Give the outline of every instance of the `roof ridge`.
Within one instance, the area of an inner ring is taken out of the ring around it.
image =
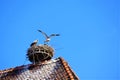
[[[59,57],[59,58],[63,65],[66,71],[70,78],[70,80],[74,80],[75,79],[74,76],[76,76],[76,79],[79,80],[78,78],[73,71],[69,66],[69,64],[61,57]]]

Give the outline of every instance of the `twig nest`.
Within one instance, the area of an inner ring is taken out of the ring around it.
[[[35,63],[42,62],[46,60],[50,60],[53,56],[54,52],[54,49],[51,47],[47,45],[35,45],[37,46],[30,47],[27,52],[27,56],[30,62]]]

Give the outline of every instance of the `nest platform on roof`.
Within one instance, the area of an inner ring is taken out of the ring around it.
[[[27,56],[30,62],[35,63],[42,62],[46,60],[50,60],[53,56],[54,52],[54,49],[51,47],[47,45],[35,45],[37,46],[30,47],[27,52]]]

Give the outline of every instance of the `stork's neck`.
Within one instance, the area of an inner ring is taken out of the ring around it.
[[[50,41],[50,38],[47,38],[46,41]]]

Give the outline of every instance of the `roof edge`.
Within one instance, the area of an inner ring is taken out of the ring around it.
[[[71,80],[75,80],[73,79],[78,80],[79,80],[78,76],[76,76],[76,75],[70,67],[68,63],[68,62],[65,61],[62,57],[58,57],[58,60],[59,58],[62,63],[65,69]]]

